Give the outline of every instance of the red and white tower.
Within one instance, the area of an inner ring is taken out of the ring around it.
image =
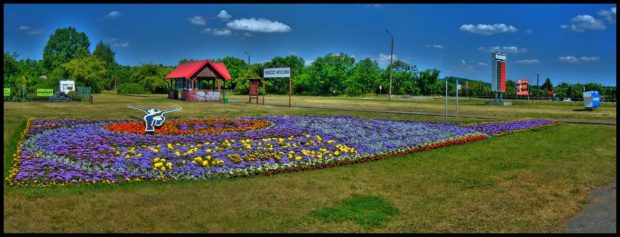
[[[495,101],[497,101],[497,97],[498,91],[500,94],[500,103],[502,100],[502,95],[505,90],[505,76],[506,64],[505,66],[506,60],[506,54],[495,52],[491,54],[492,60],[492,76],[491,74],[492,91],[495,92]]]

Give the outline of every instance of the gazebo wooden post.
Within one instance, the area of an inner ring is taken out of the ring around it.
[[[224,79],[222,83],[223,83],[222,97],[222,101],[226,99],[225,94],[225,81]],[[219,79],[218,80],[219,82]]]
[[[220,81],[217,77],[215,80],[217,80],[218,90],[218,92],[221,92],[221,88]],[[218,101],[220,101],[220,99],[218,96]]]

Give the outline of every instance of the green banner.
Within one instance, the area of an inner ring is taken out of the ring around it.
[[[11,89],[9,88],[4,88],[4,95],[5,97],[9,97],[10,95]]]
[[[48,97],[53,96],[54,91],[52,90],[54,89],[37,89],[37,93],[36,91],[38,97]]]

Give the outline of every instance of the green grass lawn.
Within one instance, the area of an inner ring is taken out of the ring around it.
[[[530,130],[458,145],[359,164],[292,173],[244,178],[156,183],[149,182],[118,185],[99,185],[43,188],[19,188],[4,186],[4,233],[161,233],[165,232],[200,233],[290,232],[451,233],[564,233],[566,221],[578,214],[589,201],[588,191],[612,182],[616,175],[616,126],[562,123],[558,125]],[[140,119],[144,114],[127,106],[167,109],[179,106],[184,109],[169,114],[168,118],[189,118],[276,115],[351,115],[355,117],[439,121],[446,121],[445,117],[411,115],[247,104],[247,96],[227,95],[232,103],[191,103],[165,99],[167,95],[139,95],[121,96],[108,92],[94,95],[94,102],[44,103],[4,103],[4,177],[6,177],[21,134],[28,118],[87,119]],[[484,106],[484,100],[459,101],[459,114],[499,115],[509,119],[532,118],[551,118],[616,120],[616,104],[605,104],[593,111],[581,111],[583,103],[559,102],[519,102],[510,106]],[[311,97],[293,96],[293,105],[311,105],[347,108],[359,108],[444,113],[444,98],[416,100],[358,97]],[[266,103],[288,104],[288,96],[268,96],[264,99]],[[459,122],[476,122],[493,121],[488,119],[459,118]],[[450,113],[455,113],[455,101],[449,101]]]

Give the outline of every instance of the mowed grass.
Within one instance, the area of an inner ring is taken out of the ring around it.
[[[612,182],[616,175],[616,125],[563,124],[432,150],[360,164],[269,176],[258,176],[246,178],[156,183],[142,183],[44,188],[19,188],[4,186],[4,233],[170,233],[226,233],[335,232],[390,233],[394,232],[421,233],[561,233],[566,231],[565,222],[577,215],[589,201],[588,191]],[[94,96],[94,103],[4,103],[4,177],[6,177],[18,140],[28,118],[85,119],[141,119],[145,114],[126,106],[166,109],[181,106],[182,110],[171,113],[166,118],[188,118],[281,115],[349,115],[365,118],[377,118],[446,121],[444,117],[273,106],[251,105],[244,103],[190,103],[165,99],[166,95],[119,96],[108,92]],[[337,97],[293,97],[293,101],[336,107],[350,106],[359,108],[416,111],[420,108],[441,106],[439,112],[445,111],[442,102],[429,102]],[[522,111],[514,107],[514,119],[541,114],[551,117],[568,113],[565,107],[542,104]],[[278,100],[288,104],[288,96],[268,96],[265,101]],[[591,112],[612,111],[615,121],[615,105]],[[459,122],[478,122],[491,120],[459,118]],[[332,214],[344,213],[345,218],[330,218],[330,209]],[[368,214],[387,213],[376,218],[365,218]],[[586,112],[574,111],[576,118]],[[248,97],[238,96],[241,102]]]
[[[584,103],[576,101],[572,102],[556,101],[551,101],[503,100],[507,102],[512,102],[511,106],[495,106],[484,105],[489,99],[479,99],[460,96],[458,102],[458,116],[471,115],[499,116],[509,118],[524,118],[522,117],[553,119],[571,119],[616,120],[616,104],[604,102],[600,107],[590,111],[585,110]],[[446,104],[445,97],[430,96],[426,97],[411,97],[405,98],[393,94],[389,104],[387,95],[380,96],[358,97],[339,96],[329,97],[328,101],[324,97],[302,96],[294,96],[291,100],[291,105],[312,106],[319,106],[341,108],[398,111],[435,113],[446,114]],[[264,100],[265,104],[289,105],[289,97],[285,95],[267,95]],[[455,97],[448,97],[448,114],[455,115],[457,111]],[[231,100],[247,102],[249,96],[227,95]],[[263,102],[263,98],[259,96],[259,105]]]

